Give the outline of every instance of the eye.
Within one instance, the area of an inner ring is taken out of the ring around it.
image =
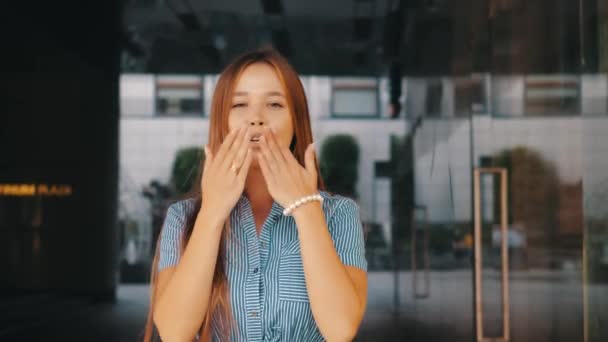
[[[237,103],[233,105],[232,108],[242,107],[246,106],[246,103]]]
[[[283,108],[283,105],[281,103],[275,102],[273,103],[271,103],[270,106],[276,108]]]

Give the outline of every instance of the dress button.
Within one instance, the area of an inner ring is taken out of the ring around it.
[[[255,311],[253,311],[249,314],[253,317],[257,317],[257,312]]]
[[[266,243],[265,242],[261,242],[261,247],[265,248],[266,247]]]
[[[257,274],[258,270],[258,268],[257,267],[253,269],[253,273],[256,274]]]

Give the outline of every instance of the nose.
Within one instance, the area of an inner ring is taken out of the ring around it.
[[[247,125],[254,127],[262,127],[268,123],[265,120],[266,118],[264,114],[264,110],[265,110],[263,101],[255,101],[257,102],[250,104],[252,105],[248,108],[248,112],[245,117],[247,121]]]
[[[262,126],[264,125],[264,121],[260,119],[256,119],[252,120],[249,120],[248,124],[251,126]]]

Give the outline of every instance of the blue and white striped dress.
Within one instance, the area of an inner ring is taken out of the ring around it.
[[[258,237],[250,202],[243,194],[231,213],[232,238],[227,244],[227,271],[231,305],[234,322],[231,341],[291,341],[324,341],[313,318],[306,287],[297,229],[293,217],[282,216],[283,207],[275,201]],[[367,262],[365,256],[364,236],[357,203],[351,199],[321,191],[321,195],[324,199],[322,206],[336,250],[343,264],[355,266],[367,272]],[[174,265],[179,262],[180,239],[185,216],[195,210],[195,199],[186,199],[172,204],[167,212],[160,238],[160,249],[159,270]],[[216,331],[213,341],[227,341],[225,337],[221,338]]]

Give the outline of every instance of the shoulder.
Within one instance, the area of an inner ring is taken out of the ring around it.
[[[196,198],[189,198],[176,201],[170,204],[167,209],[166,214],[160,236],[160,252],[158,266],[158,270],[161,270],[169,266],[175,265],[179,260],[180,248],[182,241],[182,236],[185,226],[186,218],[196,210]]]
[[[174,202],[169,205],[167,209],[166,216],[166,221],[177,221],[181,222],[185,221],[186,217],[187,217],[193,214],[195,210],[197,210],[196,206],[196,202],[197,202],[196,198],[187,198],[185,199],[181,199]]]
[[[346,216],[353,216],[359,219],[360,212],[360,208],[358,204],[354,199],[325,191],[319,191],[324,200],[323,203],[323,209],[327,219],[334,219]]]
[[[348,197],[333,194],[321,193],[324,198],[324,206],[326,206],[326,213],[327,225],[336,250],[343,264],[355,266],[367,271],[367,263],[365,259],[365,232],[362,221],[360,212],[360,208],[356,200]]]

